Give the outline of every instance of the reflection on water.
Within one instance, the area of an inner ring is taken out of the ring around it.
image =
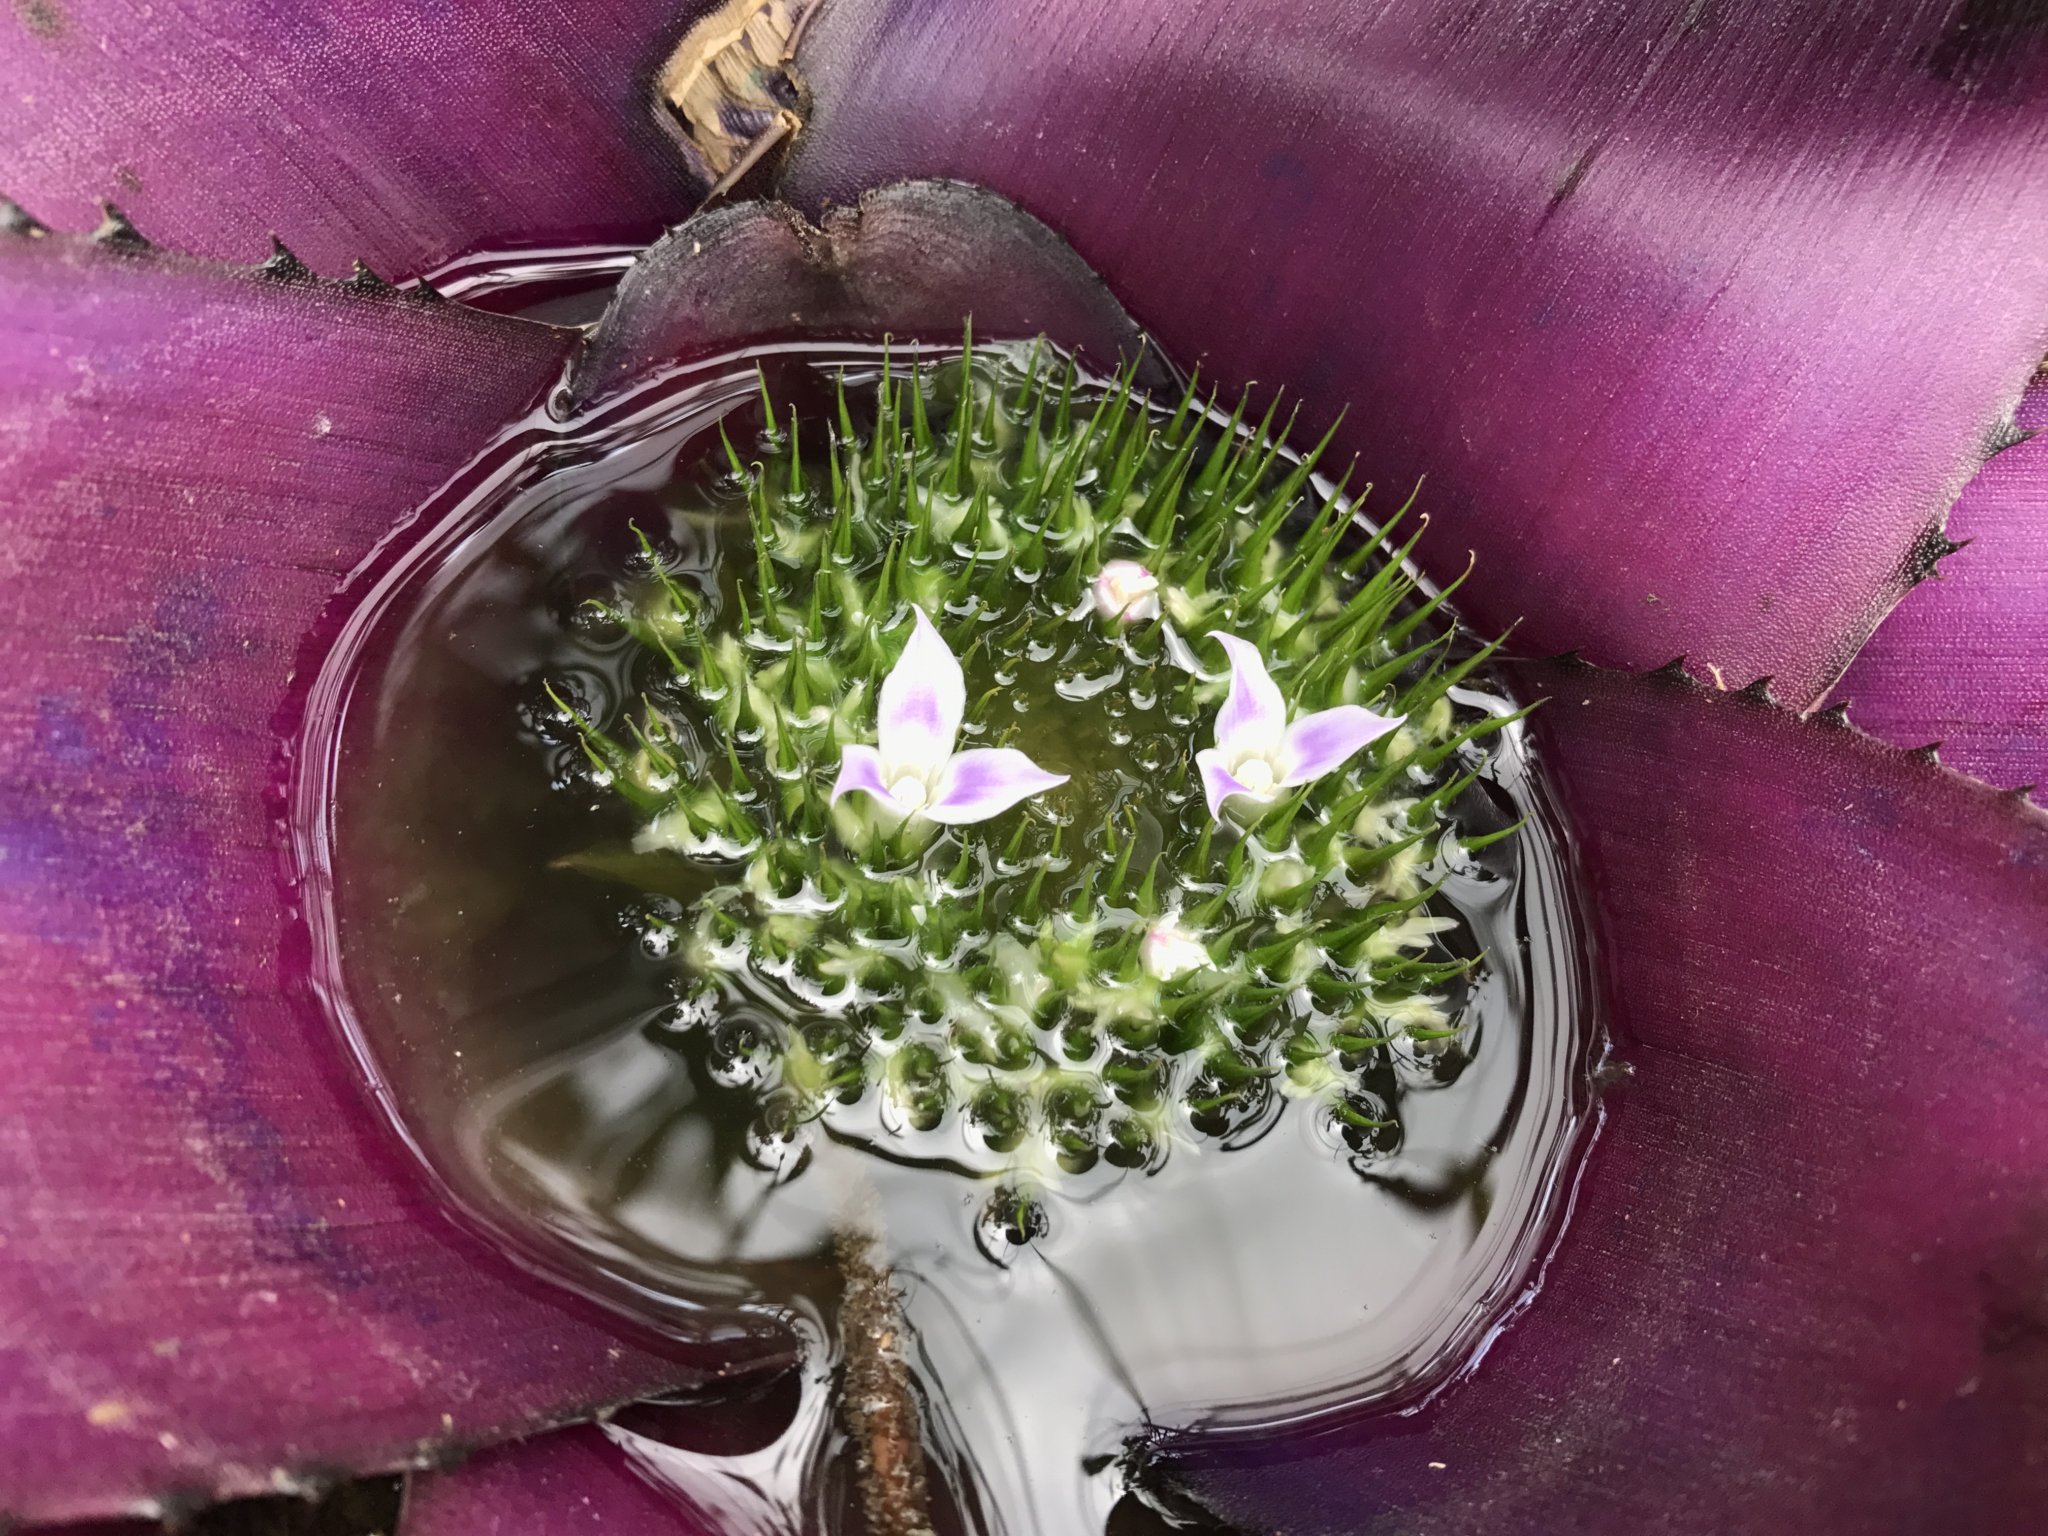
[[[1128,1478],[1124,1449],[1146,1428],[1237,1433],[1422,1393],[1470,1358],[1523,1289],[1554,1228],[1585,1118],[1595,1031],[1587,1003],[1586,943],[1555,821],[1521,733],[1503,732],[1477,813],[1499,825],[1528,815],[1523,834],[1430,873],[1487,959],[1463,1002],[1464,1048],[1451,1058],[1402,1047],[1391,1056],[1403,1121],[1396,1150],[1360,1155],[1300,1105],[1233,1141],[1184,1142],[1151,1171],[1100,1166],[1051,1190],[1038,1238],[1018,1247],[985,1230],[986,1181],[865,1151],[858,1105],[780,1166],[750,1146],[745,1064],[677,1000],[675,960],[651,937],[643,899],[561,862],[635,830],[635,820],[546,729],[541,679],[571,677],[594,713],[614,711],[640,688],[637,647],[582,621],[579,607],[634,559],[632,524],[663,529],[680,562],[716,563],[719,537],[692,490],[710,421],[751,407],[753,357],[677,381],[595,422],[539,428],[446,500],[417,544],[363,588],[312,697],[295,787],[294,832],[308,887],[318,986],[399,1128],[465,1211],[531,1265],[733,1362],[804,1354],[780,1438],[735,1452],[691,1449],[623,1421],[610,1432],[634,1463],[734,1533],[836,1530],[847,1505],[835,1238],[853,1221],[874,1234],[897,1289],[941,1525],[994,1533],[1098,1532]],[[778,394],[801,395],[824,364],[872,367],[872,353],[845,348],[763,353]],[[1506,710],[1506,702],[1466,689],[1462,706]]]

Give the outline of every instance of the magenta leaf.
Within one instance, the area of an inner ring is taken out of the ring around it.
[[[488,1450],[451,1469],[414,1476],[408,1484],[401,1526],[402,1536],[522,1536],[542,1532],[561,1536],[727,1536],[726,1528],[688,1512],[672,1497],[635,1472],[624,1453],[596,1426],[578,1426],[561,1432]]]
[[[1616,1536],[1715,1531],[2017,1530],[2048,1495],[2048,1461],[2039,1456],[2048,1384],[2048,914],[2048,814],[1851,731],[1683,683],[1549,664],[1522,669],[1517,682],[1550,698],[1533,725],[1576,826],[1600,917],[1619,1059],[1631,1070],[1605,1093],[1606,1121],[1538,1297],[1464,1381],[1417,1418],[1229,1452],[1195,1443],[1180,1468],[1190,1487],[1249,1528],[1321,1536],[1383,1529]]]
[[[491,0],[455,6],[306,6],[291,0],[211,0],[205,7],[116,0],[24,0],[9,19],[8,89],[0,95],[0,189],[59,228],[92,228],[99,198],[118,202],[148,234],[174,247],[227,260],[258,260],[276,231],[316,270],[339,277],[359,258],[388,277],[415,276],[463,252],[543,243],[642,242],[689,212],[701,190],[658,120],[652,98],[655,69],[702,5],[604,0],[555,7]]]
[[[1921,746],[1939,740],[1944,763],[2000,787],[2039,786],[2036,798],[2048,801],[2048,434],[2048,379],[2031,388],[2018,415],[2018,428],[2037,434],[2000,452],[1970,485],[1957,505],[1947,535],[1966,546],[1941,560],[1938,570],[1901,602],[1833,692],[1849,704],[1857,725],[1900,746]]]
[[[1071,0],[836,0],[818,13],[796,60],[815,102],[783,186],[807,210],[902,176],[950,175],[988,184],[1061,231],[1177,358],[1199,359],[1228,390],[1251,378],[1300,391],[1308,436],[1350,407],[1336,441],[1397,504],[1419,478],[1436,526],[1417,553],[1442,578],[1479,556],[1461,601],[1482,630],[1524,620],[1521,643],[1646,667],[1682,652],[1736,686],[1767,673],[1794,704],[1815,700],[1910,582],[1913,552],[1947,512],[2048,344],[2048,50],[2039,29],[1986,27],[1950,0],[1551,4],[1148,0],[1108,7]]]
[[[159,1502],[266,1492],[308,1475],[390,1468],[447,1447],[518,1433],[672,1381],[687,1370],[520,1274],[454,1226],[378,1118],[311,1000],[289,996],[292,920],[273,823],[281,715],[302,650],[338,581],[425,496],[545,393],[564,361],[562,333],[442,306],[260,276],[58,236],[0,235],[0,610],[6,626],[0,700],[0,962],[10,994],[0,1025],[0,1313],[13,1321],[0,1351],[0,1483],[7,1515],[31,1522],[150,1512]]]
[[[883,188],[827,215],[817,231],[780,205],[754,202],[719,208],[665,237],[630,271],[574,374],[576,397],[587,403],[670,364],[702,359],[751,341],[797,337],[894,338],[957,347],[968,319],[983,339],[1024,338],[1043,333],[1108,368],[1138,355],[1143,337],[1114,297],[1057,235],[998,195],[954,182],[915,182]],[[1155,366],[1141,373],[1139,383],[1158,385],[1165,375]]]

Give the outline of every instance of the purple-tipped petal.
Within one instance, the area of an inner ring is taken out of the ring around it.
[[[653,74],[701,6],[637,0],[582,0],[570,7],[487,0],[453,6],[307,6],[292,0],[211,0],[204,6],[113,0],[23,0],[8,21],[8,89],[0,95],[0,189],[59,228],[93,228],[100,198],[117,202],[149,236],[180,249],[240,262],[263,257],[274,231],[319,272],[343,276],[359,258],[388,277],[414,276],[467,251],[648,240],[687,213],[701,192],[652,106]]]
[[[1951,0],[1735,0],[1582,4],[1216,0],[986,0],[832,0],[807,32],[796,64],[815,102],[783,190],[808,209],[903,175],[959,175],[1009,195],[1064,234],[1176,357],[1195,359],[1227,390],[1251,378],[1300,392],[1305,437],[1350,408],[1333,446],[1401,495],[1420,477],[1435,527],[1417,553],[1442,578],[1479,556],[1459,601],[1482,630],[1524,619],[1523,644],[1652,667],[1681,652],[1738,685],[1767,672],[1790,702],[1814,700],[1907,585],[1912,551],[1961,490],[2048,344],[2048,69],[2039,32]]]
[[[965,683],[962,667],[922,609],[913,607],[912,631],[899,658],[881,684],[878,701],[879,758],[893,775],[909,770],[928,780],[952,753],[965,711]]]
[[[1404,722],[1402,717],[1385,717],[1361,706],[1341,705],[1300,718],[1287,727],[1281,751],[1282,783],[1291,786],[1305,784],[1336,769],[1364,747]]]
[[[2019,412],[2018,427],[2037,434],[1997,454],[1965,491],[1949,524],[1948,537],[1968,545],[1943,559],[1934,577],[1918,586],[1879,628],[1835,690],[1859,726],[1900,746],[1919,746],[1940,740],[1944,763],[2000,787],[2043,786],[2036,798],[2048,801],[2048,429],[2048,378],[2031,388]]]
[[[668,1382],[685,1369],[526,1277],[457,1227],[373,1109],[324,1018],[294,993],[293,919],[274,821],[281,710],[337,581],[496,432],[542,399],[564,361],[562,334],[458,310],[301,285],[64,238],[0,238],[0,967],[9,991],[0,1019],[0,1392],[0,1506],[28,1523],[144,1511],[150,1501],[267,1492],[276,1479],[393,1467],[444,1446],[517,1433]]]
[[[920,813],[932,821],[953,825],[972,823],[990,818],[1030,797],[1067,782],[1068,775],[1045,772],[1023,752],[1012,748],[968,749],[954,756],[943,771],[931,802]]]
[[[1287,723],[1287,705],[1256,646],[1236,636],[1219,632],[1211,637],[1223,645],[1229,656],[1231,671],[1227,694],[1215,720],[1215,739],[1218,749],[1232,759],[1251,753],[1277,756],[1284,742]]]
[[[886,802],[893,803],[888,784],[885,779],[880,754],[873,747],[862,744],[850,744],[843,748],[841,765],[830,795],[830,801],[834,804],[847,793],[859,791],[865,792]]]
[[[1223,804],[1233,795],[1253,795],[1253,791],[1236,779],[1225,766],[1224,755],[1214,749],[1202,749],[1196,753],[1196,762],[1203,781],[1207,806],[1212,818],[1221,818]]]
[[[726,1532],[692,1514],[634,1470],[625,1452],[598,1427],[579,1426],[535,1439],[492,1448],[448,1470],[419,1474],[409,1478],[398,1536],[637,1536],[727,1536]]]
[[[1186,1470],[1196,1492],[1251,1529],[1325,1536],[1375,1530],[1649,1536],[1720,1532],[2001,1532],[2028,1529],[2048,1488],[2048,1037],[2048,814],[1855,733],[1677,683],[1547,665],[1520,672],[1522,692],[1551,696],[1531,727],[1571,815],[1597,907],[1619,1058],[1631,1071],[1605,1093],[1606,1119],[1539,1294],[1466,1380],[1420,1416],[1232,1454],[1196,1447]]]
[[[981,339],[1046,336],[1108,368],[1140,354],[1142,334],[1104,284],[1053,231],[999,195],[958,183],[927,181],[886,187],[828,213],[817,230],[780,204],[737,203],[693,220],[653,247],[628,274],[573,377],[575,396],[585,403],[672,364],[703,358],[760,339],[820,337],[906,340],[956,347],[969,317]],[[1147,356],[1138,381],[1153,388],[1171,381],[1156,360]]]

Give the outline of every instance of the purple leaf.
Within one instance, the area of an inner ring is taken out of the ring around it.
[[[1539,1296],[1466,1380],[1418,1417],[1231,1453],[1196,1445],[1182,1466],[1195,1491],[1252,1528],[1313,1535],[1374,1529],[1635,1536],[1732,1531],[1996,1531],[2020,1529],[2048,1496],[2043,1417],[2048,1391],[2048,913],[2048,814],[1857,734],[1679,683],[1548,664],[1520,672],[1522,690],[1552,697],[1532,726],[1576,825],[1600,920],[1619,1058],[1633,1071],[1605,1094],[1606,1118]]]
[[[1955,508],[1947,536],[1967,546],[1943,559],[1937,572],[1908,596],[1875,635],[1833,692],[1850,703],[1857,725],[1902,747],[1941,741],[1943,762],[1999,787],[2048,786],[2048,435],[2036,435],[2000,452],[1970,485]],[[2048,429],[2048,379],[2033,386],[2017,415],[2020,430]]]
[[[117,201],[150,236],[178,248],[234,261],[261,258],[275,230],[316,270],[340,276],[359,258],[391,278],[416,275],[467,251],[524,245],[646,241],[689,211],[700,193],[652,105],[653,73],[698,6],[603,0],[558,7],[489,0],[455,6],[306,6],[291,0],[215,0],[203,7],[122,0],[21,0],[11,21],[7,91],[0,94],[0,188],[58,227],[91,228],[100,198]]]
[[[1975,470],[2048,343],[2048,54],[2040,31],[1992,26],[1948,0],[1729,0],[1715,4],[1356,3],[1153,0],[1108,7],[1076,0],[833,0],[810,27],[796,61],[816,103],[784,184],[805,209],[905,175],[951,175],[989,184],[1062,231],[1175,356],[1204,364],[1229,389],[1250,378],[1300,391],[1306,436],[1351,406],[1335,445],[1399,501],[1420,476],[1437,527],[1418,552],[1440,578],[1479,558],[1460,601],[1483,630],[1524,618],[1523,643],[1651,667],[1680,652],[1736,684],[1769,672],[1790,702],[1816,699],[1907,585],[1911,553]]]
[[[1044,771],[1023,752],[1013,748],[981,748],[956,753],[946,765],[940,777],[932,803],[922,808],[922,815],[941,824],[966,824],[990,818],[1030,797],[1067,782],[1068,776]]]
[[[544,1531],[557,1536],[727,1536],[724,1531],[690,1513],[634,1471],[623,1452],[595,1426],[580,1426],[538,1438],[488,1450],[452,1469],[413,1476],[409,1481],[401,1526],[402,1536],[531,1536]]]
[[[575,396],[586,403],[667,365],[708,357],[750,341],[795,337],[894,338],[956,347],[969,317],[981,338],[1021,338],[1043,333],[1107,368],[1138,354],[1143,337],[1113,296],[1056,234],[1009,202],[982,189],[944,182],[915,182],[882,189],[826,216],[821,230],[808,230],[798,215],[776,204],[749,202],[717,209],[664,238],[629,272],[574,375]],[[1140,373],[1140,383],[1160,387],[1168,376],[1154,363]]]
[[[290,995],[292,919],[270,801],[289,686],[336,582],[505,422],[532,408],[562,367],[562,334],[447,307],[297,284],[59,237],[0,236],[0,575],[0,967],[10,989],[0,1026],[0,1312],[17,1323],[0,1350],[0,1483],[8,1515],[32,1522],[146,1512],[156,1500],[256,1493],[303,1474],[388,1468],[439,1448],[517,1433],[671,1381],[687,1370],[521,1275],[448,1221],[407,1155],[384,1132],[322,1016]]]

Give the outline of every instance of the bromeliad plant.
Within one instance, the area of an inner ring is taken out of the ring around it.
[[[677,858],[702,875],[688,908],[655,918],[697,997],[771,1001],[785,1025],[778,1040],[720,1038],[713,1049],[757,1057],[766,1141],[785,1143],[810,1122],[880,1094],[895,1156],[960,1159],[955,1137],[918,1136],[964,1116],[984,1170],[1156,1166],[1177,1139],[1227,1136],[1298,1096],[1317,1100],[1362,1155],[1399,1140],[1395,1055],[1449,1051],[1459,1033],[1454,999],[1479,957],[1442,948],[1457,919],[1432,904],[1443,873],[1509,833],[1460,829],[1456,815],[1494,732],[1519,717],[1460,687],[1496,650],[1461,641],[1395,550],[1358,528],[1351,499],[1272,439],[1276,400],[1257,431],[1217,417],[1192,383],[1170,407],[1133,392],[1134,368],[1095,388],[1041,345],[973,348],[953,364],[889,370],[823,424],[783,415],[761,385],[763,431],[725,454],[750,535],[707,573],[671,569],[643,534],[646,575],[597,608],[632,631],[656,664],[650,692],[618,723],[573,714],[591,763],[648,818],[634,846],[661,866],[649,883],[672,890]]]
[[[1270,0],[827,0],[805,27],[793,74],[729,115],[742,129],[810,113],[774,183],[810,219],[798,261],[762,263],[741,205],[697,215],[642,267],[700,244],[706,259],[584,401],[671,360],[819,324],[940,339],[1014,301],[1012,334],[1063,333],[1093,302],[1036,277],[1048,230],[984,246],[855,198],[905,177],[959,177],[1020,201],[1088,257],[1174,356],[1354,406],[1341,441],[1392,483],[1427,471],[1443,559],[1480,552],[1467,612],[1641,675],[1529,666],[1518,675],[1557,701],[1531,721],[1577,826],[1630,1061],[1540,1295],[1471,1379],[1393,1436],[1351,1432],[1186,1468],[1189,1486],[1256,1529],[1526,1531],[2011,1529],[2041,1506],[2043,1050],[2048,835],[2039,810],[1811,714],[1901,593],[1916,612],[1848,673],[1859,716],[2003,788],[2044,778],[2040,438],[1992,461],[1943,530],[1954,497],[2001,444],[2044,344],[2048,55],[2027,7],[1931,0],[1284,3]],[[369,272],[446,275],[464,252],[649,240],[702,195],[650,106],[652,64],[698,13],[662,0],[420,7],[24,0],[5,23],[12,88],[0,96],[0,186],[59,231],[0,203],[0,613],[0,946],[11,988],[0,1039],[0,1315],[0,1512],[30,1525],[146,1514],[518,1443],[417,1483],[407,1536],[573,1499],[633,1530],[690,1526],[588,1452],[595,1433],[522,1437],[705,1370],[559,1301],[449,1226],[289,983],[293,901],[274,879],[276,743],[336,582],[592,353],[565,332],[393,293]],[[1104,604],[1146,621],[1144,578],[1105,567]],[[804,7],[782,2],[724,33],[769,46]],[[1147,935],[1161,969],[1200,964],[1192,938]],[[632,335],[643,284],[606,329]]]

